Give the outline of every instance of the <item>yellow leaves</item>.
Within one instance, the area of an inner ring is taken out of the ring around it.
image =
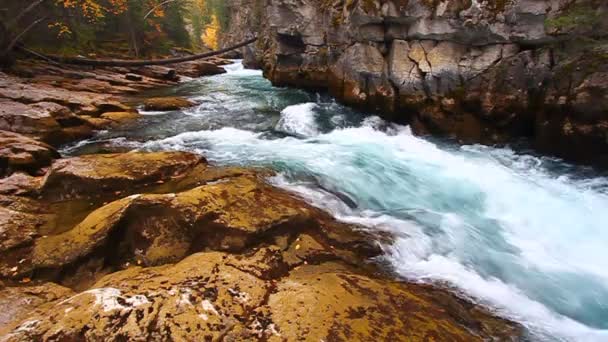
[[[58,32],[56,37],[61,38],[72,34],[72,31],[64,24],[60,22],[56,22],[48,25],[49,30],[50,29],[57,29]]]
[[[220,24],[217,15],[213,14],[211,18],[211,23],[206,27],[202,37],[203,42],[210,48],[215,50],[219,48],[218,36],[220,31]]]
[[[56,6],[59,6],[68,9],[76,10],[82,13],[85,17],[91,21],[96,21],[102,18],[104,18],[107,13],[118,15],[127,11],[128,7],[128,0],[104,0],[103,3],[98,0],[56,0]]]
[[[107,0],[110,4],[110,6],[108,6],[107,10],[113,14],[116,15],[126,12],[128,9],[128,5],[127,0]]]
[[[156,5],[156,1],[148,1],[149,5],[149,6],[154,8],[153,15],[155,17],[159,18],[163,18],[165,15],[164,7],[157,4]]]

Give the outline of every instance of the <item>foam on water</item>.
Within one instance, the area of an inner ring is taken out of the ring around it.
[[[608,258],[603,257],[608,240],[604,222],[608,222],[608,197],[573,181],[552,177],[543,170],[539,158],[525,168],[506,165],[472,145],[457,151],[448,151],[412,135],[408,128],[384,123],[375,118],[362,127],[336,130],[307,139],[288,138],[266,139],[263,134],[228,128],[210,131],[191,132],[143,145],[148,149],[185,149],[203,153],[216,162],[270,166],[282,171],[282,177],[275,180],[276,184],[298,192],[317,205],[331,211],[339,219],[393,232],[398,237],[393,245],[385,247],[388,260],[406,277],[422,281],[445,281],[460,289],[465,294],[496,309],[500,313],[524,323],[539,336],[546,336],[575,340],[600,340],[608,338],[604,318],[608,313]],[[332,194],[343,193],[355,203],[356,208],[351,208]],[[503,157],[519,163],[510,150],[503,150]],[[383,131],[376,129],[380,124],[388,127]]]
[[[228,72],[226,73],[230,75],[247,76],[259,76],[263,75],[261,70],[257,70],[249,69],[245,68],[243,64],[242,65],[242,60],[235,60],[234,64],[230,64],[222,67]]]
[[[280,173],[271,180],[277,185],[298,193],[312,203],[333,213],[338,219],[364,225],[369,229],[392,232],[395,242],[384,247],[385,257],[401,275],[415,281],[446,283],[459,293],[491,308],[500,314],[523,323],[530,331],[534,340],[608,341],[608,228],[608,179],[595,176],[589,177],[570,172],[566,164],[502,149],[480,146],[439,145],[412,135],[409,128],[387,123],[377,117],[357,118],[355,114],[334,102],[312,97],[295,90],[271,87],[256,71],[247,71],[238,65],[230,65],[227,74],[202,79],[186,85],[201,104],[173,121],[154,121],[172,133],[159,138],[154,132],[139,140],[118,135],[99,137],[98,142],[148,150],[187,150],[203,154],[212,161],[221,164],[271,167]],[[79,144],[74,149],[86,147]]]
[[[159,115],[164,115],[170,112],[168,111],[151,111],[141,110],[142,109],[138,110],[138,113],[142,115],[154,116]]]
[[[294,105],[286,107],[281,113],[281,117],[275,128],[277,131],[301,137],[311,137],[316,135],[320,132],[318,132],[314,109],[317,107],[317,103],[305,103],[303,104]]]

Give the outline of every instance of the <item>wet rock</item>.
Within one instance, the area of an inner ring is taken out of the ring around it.
[[[125,77],[127,80],[134,81],[138,82],[143,80],[143,77],[140,75],[138,75],[133,73],[129,73],[125,75]]]
[[[223,259],[227,256],[222,253],[206,253],[194,255],[174,266],[147,269],[133,268],[108,276],[101,280],[91,289],[59,302],[49,304],[34,311],[26,321],[0,332],[10,341],[24,339],[45,339],[53,337],[64,339],[89,340],[102,339],[111,340],[119,338],[136,339],[177,340],[219,339],[232,331],[236,326],[245,328],[252,309],[262,305],[269,286],[254,276],[224,264]]]
[[[32,176],[26,173],[20,172],[16,172],[9,176],[4,178],[0,179],[0,195],[24,195],[31,196],[37,193],[41,186],[43,177]]]
[[[163,97],[161,98],[149,98],[144,101],[144,110],[151,111],[167,111],[176,110],[193,106],[194,103],[184,98],[178,97]]]
[[[30,286],[8,287],[0,289],[0,326],[4,326],[12,321],[27,318],[27,314],[36,308],[46,303],[52,302],[60,299],[67,298],[74,293],[69,289],[50,282],[45,284]]]
[[[167,67],[161,66],[145,66],[137,69],[133,69],[133,72],[139,74],[144,75],[148,77],[161,80],[165,80],[174,82],[178,82],[180,78],[179,77],[175,69]]]
[[[120,111],[129,110],[128,106],[121,103],[109,95],[85,91],[74,91],[42,83],[38,84],[34,83],[24,83],[21,79],[4,74],[0,74],[0,98],[4,98],[25,104],[41,103],[41,102],[57,104],[69,108],[74,114],[94,115],[106,111]]]
[[[229,65],[234,63],[232,60],[219,57],[213,57],[206,60],[204,61],[207,61],[213,64],[218,66],[222,66]]]
[[[454,315],[455,308],[444,308],[405,284],[378,279],[373,279],[357,272],[339,263],[327,263],[317,266],[303,266],[295,269],[287,277],[277,284],[276,290],[269,296],[268,303],[271,320],[277,333],[276,339],[297,340],[365,340],[424,341],[430,339],[445,341],[470,341],[497,338],[501,340],[514,340],[518,333],[517,328],[512,327],[504,332],[491,328],[487,330],[474,319],[470,321]],[[480,320],[500,321],[487,316]]]
[[[606,86],[608,82],[608,45],[602,44],[578,51],[565,51],[560,54],[554,54],[553,58],[559,61],[551,70],[555,76],[545,81],[547,90],[535,96],[536,100],[543,103],[539,106],[547,108],[536,117],[535,132],[536,130],[535,143],[542,151],[550,153],[579,162],[598,164],[603,167],[608,167],[608,90]]]
[[[197,70],[199,77],[202,76],[208,76],[222,74],[226,73],[226,70],[219,65],[214,63],[208,62],[200,62],[196,64],[195,69]]]
[[[106,121],[105,126],[114,127],[125,126],[123,125],[131,124],[141,118],[140,114],[136,112],[108,112],[101,115],[99,119]],[[95,122],[96,125],[100,125],[101,121],[97,121],[99,122]]]
[[[75,227],[62,233],[37,239],[28,262],[20,266],[20,272],[41,268],[59,269],[93,253],[95,249],[106,248],[116,244],[113,258],[128,262],[155,265],[178,261],[192,251],[208,249],[215,250],[241,251],[271,235],[282,235],[288,240],[301,231],[311,230],[333,246],[351,251],[337,254],[342,257],[356,259],[355,255],[378,255],[379,249],[367,239],[366,234],[355,232],[349,227],[335,222],[326,214],[301,202],[284,192],[264,184],[254,176],[240,176],[215,184],[208,184],[184,192],[154,195],[135,195],[113,202],[94,211]],[[257,203],[265,203],[262,208]]]
[[[204,158],[190,153],[180,152],[160,152],[154,153],[100,154],[56,160],[49,169],[42,188],[42,196],[47,199],[53,200],[71,198],[80,198],[129,189],[135,190],[148,185],[163,183],[175,178],[183,177],[189,171],[198,165],[205,163]]]
[[[67,298],[40,305],[29,313],[27,318],[19,317],[0,329],[7,341],[59,338],[69,340],[89,340],[122,338],[148,340],[182,339],[186,340],[209,339],[282,341],[299,339],[312,340],[352,339],[361,340],[389,338],[396,341],[426,340],[430,337],[443,340],[472,341],[493,339],[516,340],[521,332],[517,326],[493,317],[481,311],[477,314],[458,317],[455,313],[467,313],[470,309],[452,298],[451,306],[443,306],[430,298],[423,288],[418,288],[380,278],[373,278],[343,264],[332,262],[317,266],[303,265],[282,276],[270,279],[261,279],[229,255],[220,252],[197,253],[175,265],[150,268],[133,267],[104,277],[90,289]],[[261,267],[275,268],[271,259],[260,259]]]
[[[226,70],[219,65],[212,62],[200,60],[196,61],[181,63],[174,66],[179,74],[194,78],[199,77],[216,75],[226,73]]]
[[[39,172],[41,168],[49,166],[54,159],[59,158],[59,153],[52,147],[46,144],[19,134],[5,131],[0,131],[0,177],[7,176],[16,171],[24,171],[34,175]]]
[[[59,111],[70,111],[65,107],[54,103],[46,102],[41,102],[34,106],[32,106],[13,101],[0,98],[0,129],[27,135],[46,141],[52,140],[61,134],[62,127],[53,116]]]
[[[9,275],[20,273],[19,268],[22,260],[20,252],[14,253],[19,247],[30,246],[38,235],[38,231],[48,224],[53,215],[48,212],[48,208],[33,200],[25,198],[13,196],[2,196],[0,198],[0,250],[7,263],[3,263],[2,268],[2,274]],[[13,265],[10,267],[5,267],[9,264]]]
[[[406,341],[433,338],[453,340],[517,340],[521,333],[519,326],[492,316],[483,310],[444,291],[401,283],[385,278],[382,271],[368,260],[381,252],[375,240],[390,240],[390,236],[372,235],[361,228],[336,221],[330,215],[263,181],[264,172],[233,168],[209,168],[199,156],[181,152],[93,155],[54,161],[39,193],[44,201],[16,196],[0,196],[0,275],[10,286],[0,290],[0,307],[22,302],[1,316],[0,334],[7,341],[34,340],[109,340],[123,338],[137,340],[213,339],[242,340],[348,339],[365,340],[380,338]],[[108,194],[111,202],[97,206],[96,194]],[[74,289],[76,293],[57,285],[43,281],[54,281]],[[15,286],[20,282],[34,286]],[[145,194],[131,194],[139,190]]]
[[[95,117],[87,115],[83,115],[79,117],[89,126],[93,129],[98,130],[104,129],[108,127],[113,127],[111,126],[115,123],[114,122],[108,119],[104,119],[100,117]]]

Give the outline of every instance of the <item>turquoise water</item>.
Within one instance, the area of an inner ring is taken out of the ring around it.
[[[385,258],[400,275],[412,281],[446,283],[458,293],[493,309],[496,313],[524,323],[534,340],[608,341],[608,180],[591,171],[554,160],[515,152],[509,149],[476,146],[460,146],[447,142],[429,141],[412,135],[408,127],[394,125],[337,104],[329,97],[292,89],[276,89],[256,71],[243,70],[239,63],[227,67],[228,74],[189,81],[169,92],[195,99],[201,105],[184,111],[161,113],[144,112],[145,118],[136,129],[101,133],[93,139],[65,149],[64,153],[73,154],[130,149],[195,151],[220,164],[272,167],[279,172],[270,182],[299,194],[312,203],[329,211],[339,219],[362,224],[373,231],[388,231],[397,236],[393,244],[384,246]]]

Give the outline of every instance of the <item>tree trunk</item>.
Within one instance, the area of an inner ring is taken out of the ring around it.
[[[56,56],[48,56],[39,54],[51,60],[65,64],[81,65],[98,66],[131,67],[153,65],[163,65],[172,64],[196,60],[219,55],[237,49],[255,42],[258,38],[256,37],[232,46],[219,50],[189,56],[154,60],[122,60],[118,59],[102,60]]]
[[[132,25],[130,24],[129,23],[129,27],[132,44],[132,48],[134,53],[136,57],[139,57],[139,51],[136,34],[134,29]]]

